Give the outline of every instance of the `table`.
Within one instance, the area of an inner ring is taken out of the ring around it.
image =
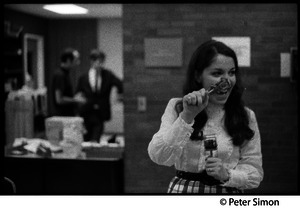
[[[74,159],[62,158],[64,156],[58,156],[50,158],[44,158],[31,153],[26,155],[12,155],[6,152],[4,158],[4,172],[5,176],[13,180],[16,186],[17,194],[24,195],[107,195],[122,194],[124,191],[124,173],[123,150],[119,148],[103,148],[104,154],[97,157],[86,157]]]

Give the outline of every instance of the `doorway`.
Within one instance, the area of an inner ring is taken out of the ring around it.
[[[44,41],[43,37],[38,35],[32,34],[25,34],[24,37],[24,84],[25,84],[34,89],[37,89],[45,87],[44,74]]]

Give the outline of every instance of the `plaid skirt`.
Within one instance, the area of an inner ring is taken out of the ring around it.
[[[231,194],[239,194],[243,193],[243,191],[236,188],[229,187],[225,187],[218,185],[211,185],[213,186],[203,184],[199,181],[189,180],[183,179],[176,176],[171,180],[167,193],[179,193],[194,194],[211,193],[222,194],[220,193]]]

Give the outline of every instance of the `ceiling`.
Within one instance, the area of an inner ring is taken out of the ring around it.
[[[85,8],[89,10],[88,14],[72,15],[63,15],[48,11],[48,10],[43,9],[44,4],[5,4],[4,7],[8,8],[29,14],[51,19],[74,18],[121,18],[122,16],[122,4],[75,4],[77,5]]]

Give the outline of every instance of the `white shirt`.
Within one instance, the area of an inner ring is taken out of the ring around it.
[[[249,118],[249,126],[255,133],[252,139],[244,145],[239,147],[233,145],[231,138],[224,128],[224,119],[223,119],[225,112],[223,109],[212,108],[208,111],[207,109],[208,119],[203,129],[204,134],[215,134],[217,138],[218,150],[218,158],[221,158],[230,175],[230,179],[222,186],[235,187],[241,189],[249,189],[258,187],[263,178],[261,143],[260,135],[255,115],[253,111],[248,108],[246,108]],[[205,169],[205,164],[204,145],[203,141],[191,141],[190,137],[193,131],[192,124],[187,124],[175,110],[175,106],[179,98],[172,98],[169,102],[161,119],[161,123],[159,131],[155,133],[148,147],[148,153],[152,161],[160,165],[170,166],[174,165],[177,170],[196,173],[201,172]]]
[[[96,69],[92,68],[89,71],[89,82],[91,87],[93,91],[96,91]],[[100,91],[101,84],[102,82],[101,73],[99,77],[98,76],[99,89]]]

